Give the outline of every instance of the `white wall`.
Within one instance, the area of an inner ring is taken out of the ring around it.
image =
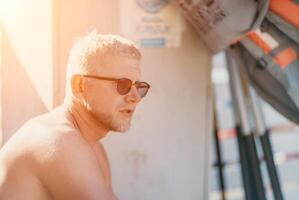
[[[189,29],[187,33],[183,35],[183,46],[178,49],[151,49],[143,50],[144,59],[143,64],[143,78],[151,82],[152,86],[150,93],[139,106],[130,131],[124,135],[114,134],[109,136],[104,141],[112,162],[114,186],[121,199],[127,199],[162,200],[166,199],[177,200],[191,200],[208,199],[205,193],[208,183],[206,166],[208,139],[208,122],[209,118],[208,111],[208,85],[210,60],[203,47],[193,31]]]
[[[2,1],[0,7],[3,28],[2,31],[2,80],[2,117],[3,139],[5,141],[26,121],[36,115],[52,108],[53,83],[52,64],[52,0],[10,0],[8,1]]]
[[[139,106],[130,131],[124,134],[112,133],[106,137],[103,141],[110,158],[113,176],[113,183],[117,196],[122,200],[190,200],[207,199],[208,175],[208,151],[210,128],[210,75],[211,57],[191,27],[187,26],[182,36],[182,42],[180,48],[160,48],[142,49],[143,57],[142,65],[143,71],[143,79],[151,83],[151,90],[148,95]],[[56,0],[52,2],[55,12],[51,12],[51,4],[47,9],[40,3],[31,4],[32,7],[44,11],[38,18],[44,17],[45,25],[35,24],[45,36],[43,43],[33,45],[43,45],[43,53],[35,51],[32,55],[36,63],[42,62],[45,70],[54,70],[54,84],[55,90],[53,98],[47,97],[53,102],[62,102],[64,94],[64,75],[68,52],[74,37],[83,36],[94,28],[103,33],[120,33],[120,12],[119,1],[89,0],[62,1]],[[10,134],[13,127],[19,126],[20,122],[28,119],[30,115],[37,114],[45,111],[47,107],[41,98],[29,97],[9,92],[9,88],[13,87],[13,80],[11,76],[3,86],[6,90],[3,104],[5,108],[3,121],[8,126],[3,126],[5,132]],[[15,66],[15,57],[9,55],[5,62]],[[18,121],[14,122],[8,113],[12,111]],[[38,72],[40,76],[48,80],[47,73]],[[23,92],[36,91],[29,87],[24,87]],[[55,37],[53,41],[48,36],[49,32]],[[53,87],[46,89],[53,95]],[[13,47],[25,41],[19,41],[14,45],[8,45]],[[14,106],[23,111],[24,112],[16,112]],[[47,46],[47,44],[52,44],[52,49]],[[55,87],[58,82],[61,87]],[[8,77],[7,72],[2,75]],[[21,96],[22,100],[15,100]],[[34,0],[21,0],[29,2]],[[48,19],[53,21],[48,24]],[[20,51],[26,51],[22,47]],[[22,66],[19,62],[16,66]],[[48,14],[53,16],[48,18]],[[33,31],[32,36],[36,36]],[[10,74],[14,73],[9,70]]]

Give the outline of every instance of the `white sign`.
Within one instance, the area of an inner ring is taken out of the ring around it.
[[[168,0],[121,0],[120,7],[121,5],[121,33],[127,37],[135,42],[138,46],[143,47],[176,47],[180,46],[182,29],[182,25],[183,21],[180,14],[179,9]]]

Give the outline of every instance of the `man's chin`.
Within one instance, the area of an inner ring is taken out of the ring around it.
[[[131,124],[130,126],[130,122],[125,122],[127,123],[122,123],[112,126],[110,130],[116,132],[123,133],[127,132],[130,128]]]
[[[127,132],[130,128],[130,126],[125,128],[120,128],[113,130],[114,132],[123,133]]]
[[[109,130],[115,132],[123,133],[129,130],[131,125],[131,119],[127,120],[129,119],[116,118],[112,119],[114,118],[105,117],[107,118],[100,118],[99,117],[98,122],[104,126]]]

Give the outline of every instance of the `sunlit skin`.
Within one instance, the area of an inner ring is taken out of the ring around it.
[[[73,99],[51,112],[38,117],[26,123],[6,144],[2,149],[0,153],[0,199],[7,200],[20,199],[37,200],[50,199],[65,200],[69,199],[80,200],[117,200],[112,188],[110,166],[104,148],[99,141],[111,130],[123,132],[129,129],[132,115],[141,99],[138,94],[136,88],[132,87],[130,92],[125,95],[118,94],[115,82],[96,80],[83,77],[79,75],[74,75],[71,80]],[[93,75],[117,78],[129,78],[134,82],[140,80],[140,60],[131,58],[107,55],[101,62],[99,70]]]

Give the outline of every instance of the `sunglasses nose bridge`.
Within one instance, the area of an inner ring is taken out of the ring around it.
[[[128,95],[128,100],[131,101],[135,102],[137,103],[141,101],[141,98],[139,94],[137,89],[136,84],[132,84],[132,87],[131,85],[130,92],[129,90],[127,97]]]

